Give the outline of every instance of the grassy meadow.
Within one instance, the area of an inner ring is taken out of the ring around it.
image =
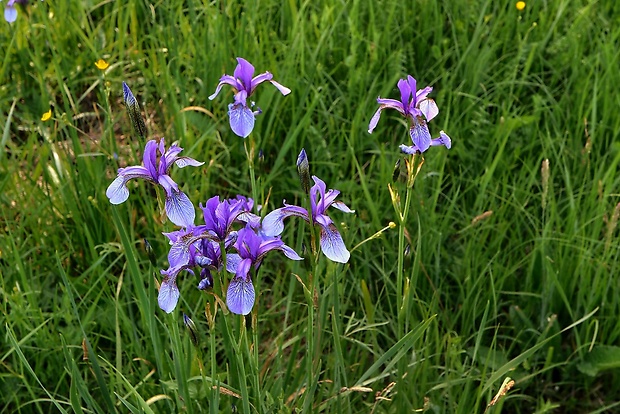
[[[235,413],[415,413],[620,413],[620,300],[619,259],[620,177],[616,177],[620,156],[620,94],[620,5],[614,0],[535,0],[519,11],[513,2],[486,0],[440,1],[422,0],[206,1],[42,1],[19,6],[17,22],[0,24],[0,413]],[[168,268],[168,239],[161,234],[179,229],[162,214],[164,192],[144,181],[132,180],[127,202],[112,206],[105,194],[119,167],[141,164],[145,141],[134,132],[123,101],[123,80],[139,100],[150,140],[165,137],[167,146],[176,141],[185,155],[206,163],[200,167],[174,168],[169,173],[196,206],[198,224],[203,216],[197,205],[212,197],[255,197],[263,215],[286,202],[302,206],[305,198],[296,168],[297,155],[305,147],[313,174],[323,179],[355,213],[328,210],[352,255],[345,265],[314,256],[310,228],[300,219],[288,218],[282,239],[306,260],[292,261],[271,252],[253,278],[258,300],[247,317],[231,314],[222,301],[229,274],[222,270],[211,293],[196,289],[197,277],[184,273],[177,278],[182,299],[169,315],[157,303],[160,270]],[[429,84],[440,114],[428,124],[434,138],[443,129],[452,137],[452,148],[432,147],[421,156],[402,155],[398,145],[411,143],[405,121],[396,111],[385,110],[373,134],[367,133],[370,119],[378,108],[377,97],[399,99],[398,79],[415,76],[419,89]],[[222,74],[232,74],[239,56],[249,60],[260,74],[267,71],[292,91],[287,97],[266,82],[251,97],[262,110],[250,137],[243,139],[230,132],[227,110],[234,97],[229,86],[209,101]],[[104,70],[94,65],[100,58],[109,64]]]

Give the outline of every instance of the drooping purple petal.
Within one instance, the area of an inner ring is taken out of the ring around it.
[[[426,98],[418,103],[418,108],[423,114],[427,121],[431,121],[434,117],[438,115],[439,111],[435,101],[429,98]]]
[[[291,93],[291,90],[283,85],[273,80],[270,80],[270,83],[273,85],[285,96]]]
[[[230,126],[233,132],[240,137],[245,138],[250,135],[254,127],[255,121],[255,116],[252,110],[245,106],[232,104],[228,104],[229,111],[228,111]]]
[[[369,134],[373,132],[380,118],[383,108],[381,105],[374,114],[370,121],[368,129]]]
[[[238,263],[235,276],[231,281],[227,290],[226,304],[232,313],[246,315],[252,310],[255,299],[255,292],[249,272],[252,265],[252,259],[244,259]]]
[[[223,85],[229,85],[236,89],[238,89],[238,84],[234,77],[233,77],[229,75],[224,75],[220,78],[220,82],[218,84],[214,93],[208,97],[209,100],[213,100],[219,93],[220,92]]]
[[[351,210],[346,204],[340,201],[333,201],[335,202],[331,203],[331,206],[343,212],[348,213],[355,213],[355,210]]]
[[[402,152],[408,154],[412,155],[416,154],[420,152],[417,146],[413,145],[414,146],[407,146],[403,144],[402,143],[399,147]]]
[[[187,196],[182,191],[173,191],[170,196],[166,196],[165,206],[166,216],[176,225],[184,227],[188,227],[193,225],[195,217],[195,210],[193,205]]]
[[[431,146],[440,146],[442,145],[449,149],[451,148],[451,139],[443,130],[441,131],[440,132],[440,137],[436,138],[431,141]]]
[[[431,136],[426,123],[423,119],[419,118],[414,118],[413,125],[411,126],[410,133],[411,139],[415,146],[417,146],[420,152],[424,152],[430,147],[431,141]]]
[[[284,207],[274,210],[265,216],[262,221],[261,230],[264,235],[272,237],[280,235],[284,229],[284,225],[283,220],[291,216],[303,217],[307,222],[309,219],[307,211],[301,207],[291,205],[287,205],[286,202]]]
[[[200,166],[204,164],[204,162],[201,162],[189,157],[178,157],[174,162],[174,163],[177,167],[182,168],[189,166],[193,166],[195,167]]]
[[[245,279],[236,277],[231,280],[227,292],[226,303],[230,311],[233,313],[241,315],[246,315],[250,313],[253,307],[255,300],[255,293],[252,281],[249,277]]]
[[[4,16],[5,20],[9,23],[12,23],[16,21],[18,13],[16,8],[11,4],[12,5],[8,5],[5,7]]]
[[[284,244],[280,246],[279,250],[281,250],[288,259],[299,261],[304,259],[303,258],[297,254],[298,253],[289,246],[285,244]]]
[[[166,278],[162,282],[159,291],[158,297],[158,301],[159,307],[167,313],[171,313],[175,308],[178,302],[180,295],[178,288],[176,284],[176,277],[172,278]]]
[[[124,202],[128,199],[129,195],[129,191],[126,186],[126,181],[123,176],[119,175],[109,186],[106,191],[106,195],[109,199],[110,203],[116,205],[120,204]]]
[[[341,236],[337,229],[333,223],[329,223],[328,225],[320,225],[320,245],[322,251],[327,258],[333,261],[341,263],[347,263],[350,257],[350,253],[347,249]]]

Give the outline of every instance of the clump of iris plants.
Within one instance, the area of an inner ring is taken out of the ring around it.
[[[172,313],[180,300],[179,280],[194,277],[197,290],[213,292],[214,287],[228,281],[225,291],[225,302],[231,313],[247,316],[253,309],[256,301],[254,280],[268,253],[278,251],[291,260],[299,261],[304,259],[281,239],[286,217],[299,216],[318,230],[321,250],[326,257],[336,262],[346,263],[350,256],[342,237],[326,211],[330,206],[347,213],[354,213],[343,203],[334,199],[340,194],[337,190],[327,190],[326,184],[316,176],[311,176],[315,184],[310,188],[309,165],[305,150],[301,151],[297,165],[310,205],[308,209],[288,204],[264,215],[264,219],[254,213],[255,199],[239,194],[229,199],[215,194],[203,204],[199,203],[198,208],[202,213],[202,219],[196,224],[196,207],[170,174],[173,165],[182,168],[189,166],[200,168],[204,163],[193,158],[179,155],[183,149],[174,143],[166,149],[165,139],[147,140],[142,157],[142,164],[118,169],[118,174],[105,193],[112,204],[121,204],[129,199],[128,182],[135,178],[143,179],[163,189],[165,215],[178,229],[163,234],[169,240],[168,268],[160,271],[162,277],[158,295],[158,306],[167,313]],[[233,76],[222,76],[214,94],[208,98],[213,100],[224,84],[234,87],[234,102],[230,104],[228,112],[231,130],[238,136],[245,138],[253,131],[255,117],[261,110],[252,111],[256,103],[247,101],[259,83],[269,81],[284,95],[291,93],[289,89],[276,82],[268,71],[253,78],[254,67],[244,59],[238,58],[238,64]],[[133,128],[140,138],[146,139],[147,131],[138,103],[128,85],[123,82],[123,97]]]

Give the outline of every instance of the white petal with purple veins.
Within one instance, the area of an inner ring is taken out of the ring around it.
[[[186,167],[187,166],[196,166],[194,167],[200,166],[204,164],[204,162],[201,162],[189,157],[179,157],[174,161],[177,167],[182,168]]]
[[[418,107],[425,117],[427,121],[431,121],[434,117],[438,115],[439,111],[437,106],[434,100],[428,98],[423,100],[418,103]]]
[[[255,291],[251,280],[249,277],[245,278],[235,277],[230,282],[227,292],[226,303],[230,311],[235,314],[246,315],[250,313],[253,307],[255,300]]]
[[[248,108],[244,106],[238,105],[229,104],[229,116],[230,126],[233,132],[240,137],[245,138],[250,135],[254,127],[255,121],[255,117],[253,112]]]
[[[162,283],[159,290],[158,299],[158,303],[161,309],[167,313],[171,313],[175,308],[178,302],[180,295],[179,291],[174,279],[170,280],[166,279]]]
[[[117,205],[122,203],[128,199],[129,195],[129,191],[126,186],[125,176],[118,176],[109,186],[106,191],[106,195],[109,199],[111,204]]]
[[[347,249],[341,236],[334,224],[333,223],[327,226],[320,226],[320,245],[322,251],[327,258],[333,261],[341,263],[347,263],[350,257],[350,253]]]
[[[175,224],[179,226],[188,227],[193,225],[195,217],[195,210],[193,205],[187,196],[182,192],[177,192],[173,191],[171,197],[166,197],[165,208],[167,217]]]

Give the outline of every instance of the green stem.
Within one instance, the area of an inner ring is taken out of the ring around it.
[[[244,143],[244,147],[246,155],[248,162],[248,166],[251,183],[251,188],[252,196],[254,203],[254,208],[256,212],[259,204],[260,204],[258,198],[258,191],[255,174],[254,167],[253,152],[254,154],[254,145],[251,139],[251,134]],[[249,149],[248,148],[247,140],[250,140]]]
[[[411,202],[411,187],[407,186],[404,206],[401,214],[398,214],[399,223],[398,238],[398,248],[397,271],[397,313],[398,317],[397,330],[397,340],[402,339],[405,330],[403,321],[406,313],[402,308],[404,300],[403,296],[404,288],[404,262],[405,240],[406,223]]]

